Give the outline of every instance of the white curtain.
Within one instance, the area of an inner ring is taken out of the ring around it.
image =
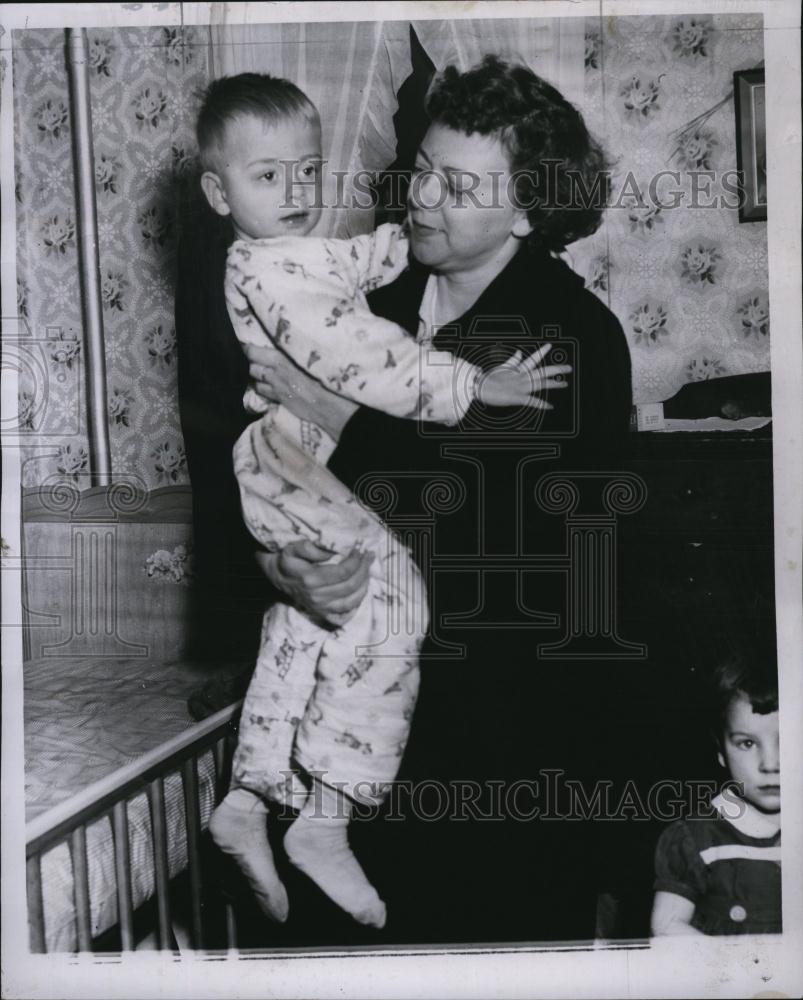
[[[510,60],[523,62],[539,75],[558,88],[568,100],[579,106],[583,99],[584,71],[584,17],[540,19],[457,19],[413,22],[414,30],[438,70],[455,63],[462,71],[468,69],[485,55],[493,53]]]
[[[344,237],[370,231],[374,223],[372,210],[341,206],[351,204],[352,181],[357,171],[383,171],[396,157],[396,139],[392,119],[397,107],[397,90],[412,71],[409,38],[410,21],[261,24],[229,24],[224,21],[210,26],[212,72],[216,76],[248,72],[265,72],[293,80],[320,109],[323,134],[323,151],[327,164],[323,186],[325,210],[316,235]],[[464,70],[490,52],[521,60],[563,92],[576,105],[582,100],[583,70],[583,18],[562,19],[493,19],[414,21],[415,32],[438,70],[453,61]],[[226,4],[216,6],[225,18]],[[341,174],[339,195],[336,171]]]

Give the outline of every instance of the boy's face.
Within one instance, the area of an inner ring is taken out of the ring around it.
[[[763,812],[776,813],[780,810],[779,724],[777,711],[763,715],[754,712],[748,698],[740,693],[732,700],[727,713],[722,752],[719,756],[720,763],[728,768],[731,777],[743,787],[743,797]]]
[[[227,124],[222,148],[216,153],[216,169],[205,173],[201,181],[204,192],[212,207],[219,215],[231,215],[237,237],[244,239],[270,238],[285,235],[306,236],[319,221],[321,210],[320,179],[321,157],[321,135],[319,123],[290,118],[271,123],[254,115],[242,115]]]

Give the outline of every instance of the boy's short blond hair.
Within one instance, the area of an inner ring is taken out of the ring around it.
[[[253,115],[270,123],[295,118],[310,122],[320,122],[317,109],[304,92],[289,80],[258,73],[243,73],[233,76],[226,76],[213,80],[204,92],[196,124],[196,133],[202,169],[215,169],[215,155],[222,147],[228,122],[245,115]]]

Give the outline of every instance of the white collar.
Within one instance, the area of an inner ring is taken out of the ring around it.
[[[763,814],[752,805],[744,799],[726,798],[721,793],[711,800],[711,805],[721,816],[743,835],[759,839],[765,839],[773,837],[779,832],[780,826],[769,817]]]
[[[436,274],[432,273],[428,278],[419,308],[419,325],[417,337],[418,343],[430,343],[434,336],[436,331],[435,321],[437,294]]]

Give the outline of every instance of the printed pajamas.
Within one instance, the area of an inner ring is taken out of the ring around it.
[[[274,552],[299,539],[309,539],[341,556],[357,544],[376,553],[366,597],[350,622],[334,631],[321,627],[291,606],[280,602],[266,612],[256,669],[243,708],[232,782],[272,800],[299,806],[307,792],[298,767],[360,802],[380,803],[396,774],[407,739],[418,686],[418,654],[428,623],[424,583],[406,547],[324,466],[336,443],[318,426],[264,400],[249,388],[245,406],[265,413],[236,441],[234,459],[245,523],[263,547]],[[396,278],[407,265],[407,245],[398,226],[385,225],[372,234],[345,241],[285,237],[233,244],[229,254],[226,282],[227,304],[238,339],[282,352],[328,388],[359,403],[396,415],[454,424],[474,399],[478,371],[474,366],[412,340],[402,328],[369,313],[364,293]]]

